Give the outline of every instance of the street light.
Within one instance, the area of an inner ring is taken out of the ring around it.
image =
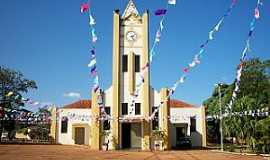
[[[221,96],[221,91],[220,86],[224,85],[221,83],[216,84],[214,85],[218,87],[219,97],[219,101],[220,115],[220,135],[221,147],[221,151],[223,151],[224,150],[223,145],[223,134],[222,119],[223,119],[222,112]]]

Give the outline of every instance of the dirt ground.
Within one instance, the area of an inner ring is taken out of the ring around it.
[[[258,156],[252,156],[236,155],[225,153],[221,153],[208,150],[188,150],[176,151],[154,152],[130,151],[110,151],[106,152],[102,151],[94,151],[89,149],[91,148],[84,146],[76,146],[54,145],[0,145],[0,160],[63,160],[99,160],[103,159],[124,160],[160,160],[231,160],[235,159],[240,160],[265,160],[265,158]]]

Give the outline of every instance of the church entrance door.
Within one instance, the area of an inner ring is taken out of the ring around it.
[[[122,141],[122,149],[127,149],[131,148],[131,135],[130,137],[131,133],[131,124],[129,123],[122,123],[122,135],[121,133]]]

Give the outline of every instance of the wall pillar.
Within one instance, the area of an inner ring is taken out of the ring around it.
[[[113,142],[112,146],[112,150],[114,150],[120,148],[119,144],[120,140],[119,131],[119,122],[118,117],[119,119],[120,98],[120,78],[121,68],[120,68],[122,61],[121,63],[120,50],[120,19],[119,10],[115,10],[113,16],[113,60],[112,65],[113,63],[112,78],[112,118],[115,120],[111,121],[112,135],[112,142]]]
[[[167,88],[162,88],[160,92],[161,100],[162,101],[164,102],[160,109],[161,118],[161,122],[160,127],[163,132],[164,130],[165,135],[164,144],[164,149],[167,150],[171,148],[170,131],[171,125],[170,121],[168,117],[170,114],[170,107],[169,100],[166,100],[169,93]]]
[[[142,101],[143,113],[144,117],[148,119],[148,116],[149,118],[151,112],[150,99],[150,80],[149,71],[150,69],[148,68],[144,75],[144,82],[142,87],[142,91],[143,103]],[[148,11],[146,11],[143,15],[142,19],[143,21],[143,46],[142,61],[142,65],[146,65],[149,61],[149,46],[148,28],[149,30],[148,21],[149,17],[148,16]],[[150,121],[144,121],[143,124],[143,132],[142,136],[143,140],[142,146],[142,150],[149,150],[151,149],[150,130],[151,130],[150,125]]]
[[[207,138],[206,133],[206,121],[205,110],[205,106],[201,106],[201,111],[200,109],[201,115],[201,119],[202,117],[201,121],[201,125],[202,133],[201,131],[202,137],[202,147],[206,147],[207,145],[207,141],[206,136]]]
[[[56,111],[57,113],[57,108],[54,106],[53,105],[50,111],[51,115],[51,121],[50,132],[50,136],[53,140],[54,143],[57,143],[57,115]]]
[[[91,113],[92,118],[91,121],[91,129],[90,133],[91,143],[91,149],[95,150],[99,150],[101,148],[100,145],[101,138],[100,129],[100,119],[99,121],[100,113],[100,109],[98,103],[98,92],[101,92],[101,90],[99,90],[96,92],[93,91],[92,92],[92,96]]]

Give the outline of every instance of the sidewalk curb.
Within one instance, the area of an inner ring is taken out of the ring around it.
[[[231,152],[227,151],[213,150],[209,150],[213,152],[225,153],[239,155],[253,156],[257,156],[268,157],[270,158],[270,154],[261,154],[249,153],[245,153]]]

